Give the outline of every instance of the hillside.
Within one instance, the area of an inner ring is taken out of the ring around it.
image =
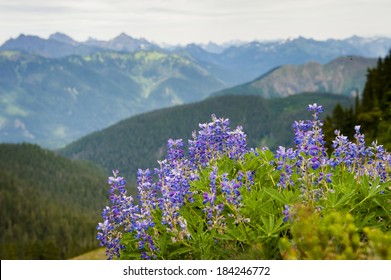
[[[84,56],[70,56],[63,58],[50,58],[13,51],[2,51],[0,55],[0,142],[30,142],[51,148],[58,148],[89,133],[106,127],[132,115],[159,108],[201,100],[211,92],[225,87],[225,83],[209,75],[207,70],[189,60],[174,54],[169,54],[153,51],[142,51],[131,53],[103,52]]]
[[[191,137],[191,132],[198,129],[198,123],[210,122],[213,112],[218,117],[230,118],[232,127],[242,125],[248,137],[249,147],[258,147],[267,146],[273,149],[281,145],[290,146],[293,133],[291,126],[294,120],[310,117],[306,109],[307,105],[316,102],[325,106],[325,115],[330,113],[336,104],[340,103],[344,108],[353,102],[350,98],[338,95],[320,94],[307,93],[279,99],[266,99],[256,96],[229,96],[210,98],[198,103],[183,105],[151,112],[135,116],[120,122],[101,131],[90,134],[60,150],[60,154],[73,159],[89,160],[103,167],[107,170],[118,169],[130,179],[135,181],[135,175],[138,168],[152,168],[157,166],[157,160],[165,157],[167,139],[182,138],[186,143]]]
[[[107,203],[107,197],[108,187],[106,183],[106,174],[100,169],[89,163],[73,161],[32,144],[0,144],[0,259],[66,259],[80,254],[97,247],[96,237],[96,225],[100,218],[100,212]]]
[[[227,94],[236,95],[258,95],[266,98],[283,97],[302,92],[331,92],[349,96],[353,96],[356,91],[362,93],[365,83],[368,68],[373,68],[376,64],[376,59],[364,58],[362,57],[350,56],[348,57],[340,57],[326,64],[321,64],[317,62],[311,62],[301,65],[286,65],[276,68],[256,79],[248,83],[223,90],[216,93],[213,95],[223,95]]]

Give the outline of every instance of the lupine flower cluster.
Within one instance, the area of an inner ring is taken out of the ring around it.
[[[199,125],[201,129],[198,133],[192,132],[193,140],[189,140],[189,158],[191,163],[196,166],[201,166],[203,167],[209,165],[211,161],[218,158],[222,155],[228,155],[231,159],[240,158],[248,151],[246,140],[246,136],[242,130],[242,127],[237,127],[234,131],[230,131],[229,123],[229,119],[218,118],[214,115],[212,115],[212,122],[205,124],[201,124]]]
[[[229,179],[228,173],[218,174],[218,168],[214,165],[209,175],[210,185],[209,192],[203,192],[203,203],[206,207],[202,210],[207,214],[207,222],[209,230],[215,229],[218,233],[223,234],[227,228],[225,215],[223,213],[224,207],[227,207],[228,217],[233,218],[233,223],[237,224],[241,222],[249,222],[249,219],[243,217],[240,212],[241,205],[243,206],[241,193],[244,186],[249,191],[254,182],[253,176],[251,172],[247,172],[244,175],[240,170],[234,179]],[[217,197],[222,197],[218,201]]]
[[[332,172],[325,172],[342,164],[347,167],[348,172],[354,172],[357,179],[366,174],[373,178],[379,177],[382,183],[390,179],[391,175],[385,166],[390,166],[391,162],[391,154],[386,152],[384,147],[374,142],[370,148],[366,146],[364,135],[360,133],[360,126],[355,126],[355,142],[350,142],[346,136],[341,135],[339,130],[335,131],[336,137],[332,144],[334,150],[329,156],[326,150],[323,131],[322,130],[323,123],[319,118],[319,114],[323,112],[323,108],[315,103],[308,106],[308,110],[313,112],[313,119],[305,121],[295,121],[293,125],[295,136],[294,138],[296,149],[281,147],[276,151],[276,167],[280,172],[280,178],[277,185],[283,188],[294,185],[292,178],[293,173],[298,174],[302,180],[302,185],[303,191],[311,192],[312,199],[317,200],[321,199],[324,195],[324,188],[318,188],[310,189],[322,182],[327,184],[332,182]],[[288,216],[289,206],[286,206],[283,212],[286,221]]]
[[[219,233],[223,233],[226,227],[225,222],[225,218],[222,214],[224,206],[223,202],[217,203],[216,199],[217,197],[217,167],[213,165],[213,169],[210,173],[209,180],[210,178],[210,191],[202,193],[204,198],[203,203],[206,207],[202,210],[207,214],[207,222],[209,230],[216,229]]]
[[[139,206],[138,211],[132,214],[137,218],[130,222],[135,225],[133,230],[136,232],[135,236],[138,240],[138,249],[143,251],[141,253],[144,259],[154,258],[155,255],[154,252],[157,248],[156,248],[151,235],[148,234],[148,230],[154,226],[154,223],[151,216],[156,204],[157,200],[157,194],[156,187],[152,180],[152,176],[149,169],[144,170],[138,169],[137,175]]]
[[[284,188],[293,183],[291,177],[294,172],[293,169],[304,178],[309,175],[313,175],[313,178],[309,178],[311,184],[317,184],[324,179],[330,184],[332,177],[332,173],[314,172],[328,166],[334,168],[341,163],[347,166],[349,172],[354,171],[357,177],[367,174],[373,177],[379,177],[384,181],[388,180],[390,175],[386,172],[386,165],[391,163],[391,159],[390,154],[385,151],[383,146],[373,143],[371,147],[366,146],[364,135],[360,133],[360,126],[355,126],[355,142],[350,142],[346,136],[341,135],[339,130],[335,131],[336,137],[331,146],[335,149],[329,156],[326,151],[324,137],[322,130],[323,122],[319,120],[318,115],[323,111],[322,107],[316,104],[310,105],[307,109],[314,112],[312,121],[295,121],[293,125],[295,134],[295,138],[296,149],[281,147],[276,151],[276,159],[277,169],[281,171],[281,176],[278,185]]]
[[[138,198],[140,202],[137,206],[133,205],[133,197],[127,197],[124,187],[125,183],[122,177],[117,177],[118,171],[114,173],[115,177],[110,177],[109,182],[114,190],[119,190],[122,195],[111,195],[111,207],[106,207],[102,214],[104,222],[99,224],[97,228],[99,230],[97,238],[101,241],[100,245],[109,248],[106,252],[109,259],[119,256],[119,251],[124,248],[120,241],[122,233],[133,233],[138,242],[138,248],[143,259],[153,259],[158,249],[155,244],[153,227],[155,226],[152,213],[156,208],[160,210],[162,214],[160,223],[166,227],[166,231],[172,236],[172,243],[190,238],[190,234],[187,228],[187,222],[180,214],[181,207],[186,203],[194,203],[193,194],[190,190],[190,183],[199,178],[200,168],[208,166],[210,162],[226,156],[232,159],[240,159],[248,150],[246,140],[246,136],[243,132],[241,127],[237,127],[234,131],[230,130],[228,119],[218,118],[212,114],[212,122],[200,125],[201,130],[197,133],[193,131],[193,140],[189,140],[189,147],[188,158],[185,156],[182,139],[168,139],[168,151],[166,159],[159,162],[159,168],[155,168],[153,173],[149,170],[138,170]],[[216,170],[211,173],[210,192],[204,192],[204,210],[208,225],[218,227],[223,231],[224,225],[224,219],[222,215],[223,203],[215,205],[216,191]],[[223,182],[229,203],[237,205],[240,200],[238,190],[239,185],[228,182]],[[157,176],[157,183],[152,180],[153,174]],[[251,174],[248,174],[248,181],[252,180]]]
[[[246,136],[240,126],[231,132],[228,119],[218,118],[213,114],[211,123],[200,124],[198,133],[193,132],[193,139],[188,141],[189,147],[186,155],[182,139],[169,139],[167,145],[168,150],[166,159],[159,161],[159,167],[152,170],[138,170],[137,177],[139,205],[135,205],[132,197],[126,195],[124,178],[120,177],[118,171],[114,171],[108,182],[111,186],[110,193],[110,207],[106,207],[102,213],[104,221],[98,224],[98,237],[101,246],[107,246],[107,258],[119,257],[124,246],[121,242],[122,235],[130,233],[134,236],[141,259],[154,259],[159,252],[158,239],[163,234],[168,234],[172,243],[185,243],[193,238],[187,221],[182,211],[185,206],[194,205],[201,208],[200,212],[205,221],[204,226],[210,231],[214,231],[221,235],[225,234],[230,226],[238,227],[251,222],[249,218],[242,214],[244,204],[243,195],[251,192],[256,182],[257,169],[247,170],[236,169],[230,173],[215,164],[224,157],[235,162],[244,162],[247,154],[260,159],[262,153],[271,151],[267,148],[257,149],[248,149],[246,142]],[[317,202],[325,198],[328,192],[332,192],[333,171],[340,166],[345,166],[348,172],[352,172],[358,177],[366,175],[384,182],[391,181],[390,167],[391,163],[391,155],[384,150],[383,146],[373,143],[371,147],[366,146],[364,135],[360,133],[360,127],[356,126],[355,142],[351,142],[337,130],[332,146],[334,151],[326,151],[324,137],[322,129],[323,123],[319,118],[324,108],[315,103],[308,106],[308,110],[313,113],[312,120],[293,122],[295,148],[280,147],[275,153],[273,161],[264,162],[279,177],[277,182],[271,179],[274,187],[281,191],[297,188],[301,190],[305,201]],[[283,203],[279,209],[281,216],[281,223],[290,221],[292,205]],[[201,192],[191,187],[202,179],[206,182]],[[315,209],[322,212],[322,207],[318,205]]]
[[[386,166],[391,164],[391,154],[386,152],[383,146],[376,143],[378,142],[373,142],[371,146],[367,148],[364,135],[360,133],[360,126],[355,126],[355,132],[354,138],[356,139],[356,143],[351,142],[337,130],[335,131],[336,137],[332,144],[334,151],[335,158],[330,160],[330,165],[335,166],[342,163],[346,165],[349,171],[355,172],[357,178],[358,178],[365,174],[374,178],[379,177],[383,183],[390,178],[390,174],[387,173]]]
[[[322,129],[323,123],[319,118],[319,114],[323,112],[323,107],[315,103],[308,106],[308,110],[313,112],[313,119],[305,121],[295,121],[293,125],[294,131],[294,140],[296,149],[291,148],[287,149],[280,146],[276,153],[277,169],[281,171],[281,175],[278,184],[279,187],[285,188],[290,185],[294,184],[291,178],[295,170],[304,180],[303,184],[316,185],[325,178],[330,179],[331,174],[316,173],[315,171],[327,165],[328,157],[325,146],[324,135]]]
[[[120,241],[122,237],[122,230],[118,228],[124,225],[124,231],[132,231],[135,225],[128,221],[134,221],[138,218],[134,214],[138,212],[138,206],[133,205],[133,197],[125,195],[127,192],[125,188],[126,182],[123,177],[118,176],[118,170],[113,171],[113,176],[108,178],[108,182],[111,186],[110,191],[110,197],[111,207],[105,207],[102,213],[102,215],[104,222],[98,224],[97,228],[99,231],[96,238],[100,241],[100,246],[107,246],[106,254],[110,259],[114,256],[119,256],[119,251],[124,248]]]
[[[231,180],[228,179],[228,174],[223,172],[221,179],[221,190],[224,198],[226,199],[227,205],[229,205],[231,210],[234,213],[229,213],[228,216],[234,218],[234,224],[237,224],[243,222],[247,223],[250,222],[250,218],[244,218],[241,213],[240,209],[243,205],[241,191],[244,191],[243,188],[244,185],[249,192],[251,187],[254,183],[254,179],[251,171],[247,171],[245,175],[240,171],[239,171],[236,178]],[[244,178],[245,180],[243,184]]]

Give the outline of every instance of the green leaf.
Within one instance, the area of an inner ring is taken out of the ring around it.
[[[350,192],[343,194],[342,194],[338,192],[329,192],[327,196],[327,202],[329,206],[330,207],[334,209],[345,205],[348,205],[350,201],[355,195],[355,191],[350,191]]]
[[[279,233],[289,227],[289,224],[285,224],[279,217],[276,221],[276,217],[270,214],[267,220],[266,217],[261,217],[262,225],[258,225],[258,230],[262,231],[265,235],[259,237],[262,238],[268,238],[272,237],[274,238],[279,237]]]
[[[279,202],[284,205],[288,203],[283,195],[279,192],[273,189],[267,188],[266,188],[263,190],[273,198]]]

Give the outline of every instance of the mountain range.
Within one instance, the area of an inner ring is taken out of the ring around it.
[[[29,35],[21,35],[4,43],[0,48],[0,142],[30,142],[54,149],[61,147],[91,132],[102,129],[128,117],[160,108],[200,101],[213,94],[253,94],[268,97],[280,97],[307,91],[349,94],[353,91],[361,92],[365,79],[367,68],[373,66],[375,60],[356,56],[377,57],[383,55],[391,45],[391,39],[383,38],[370,39],[354,37],[344,40],[317,41],[300,37],[292,40],[221,45],[213,44],[203,45],[191,44],[187,46],[164,48],[144,39],[138,39],[122,34],[108,41],[90,39],[81,43],[62,33],[55,33],[47,39]]]
[[[81,43],[62,33],[54,33],[47,39],[29,35],[21,35],[4,43],[0,48],[0,142],[32,142],[50,148],[57,148],[65,145],[88,133],[101,129],[130,116],[160,108],[202,100],[213,93],[222,94],[255,94],[267,97],[285,96],[306,91],[348,94],[356,90],[361,92],[365,79],[366,69],[374,64],[374,60],[361,58],[353,55],[376,57],[383,55],[391,45],[391,39],[383,38],[370,39],[354,37],[344,40],[317,41],[300,37],[292,40],[268,42],[253,42],[220,46],[216,44],[201,45],[191,44],[183,47],[163,48],[144,39],[135,39],[123,33],[109,41],[90,39]],[[334,59],[349,54],[349,58]]]
[[[232,86],[250,81],[278,66],[289,64],[302,64],[307,62],[314,61],[324,64],[338,57],[351,55],[375,58],[385,56],[391,47],[391,38],[381,37],[367,38],[355,36],[340,40],[332,39],[321,41],[300,37],[292,39],[269,41],[235,42],[235,41],[219,45],[211,42],[207,44],[189,44],[185,46],[175,46],[159,45],[142,38],[134,38],[126,34],[122,33],[110,40],[104,41],[91,38],[83,42],[79,42],[65,34],[57,32],[51,35],[46,39],[37,36],[20,34],[17,38],[10,39],[0,46],[0,50],[16,50],[52,58],[59,58],[71,55],[87,55],[105,50],[125,52],[148,51],[168,52],[190,57],[200,64],[206,67],[212,75],[226,82],[228,86]]]

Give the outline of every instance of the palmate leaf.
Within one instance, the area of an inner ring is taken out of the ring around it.
[[[360,186],[360,191],[362,195],[359,200],[354,203],[349,211],[349,213],[357,210],[363,207],[363,211],[367,210],[368,207],[372,208],[372,206],[378,204],[376,198],[380,199],[388,196],[390,192],[387,192],[387,188],[390,183],[380,183],[380,178],[376,178],[371,181],[368,176],[365,175]],[[387,201],[383,201],[386,202],[380,206],[387,211],[387,206]]]
[[[228,226],[228,229],[223,233],[225,234],[216,234],[216,237],[219,239],[227,241],[233,241],[246,243],[248,240],[247,236],[246,227],[241,226],[240,224],[238,225],[230,224],[233,226]]]
[[[265,217],[261,217],[262,225],[258,225],[258,231],[264,233],[260,235],[259,234],[258,239],[269,238],[277,238],[282,231],[288,228],[289,228],[289,224],[284,223],[282,219],[283,218],[276,218],[276,216],[270,215],[269,214],[268,219]]]
[[[285,190],[281,192],[277,190],[270,188],[265,188],[264,191],[274,199],[279,202],[283,205],[287,205],[291,204],[296,201],[297,201],[298,196],[300,195],[300,191],[298,190],[289,190],[285,189]]]
[[[355,199],[356,192],[353,190],[351,190],[351,191],[344,194],[339,192],[329,192],[327,195],[327,207],[334,209],[350,204],[351,201],[354,197]]]
[[[283,205],[288,204],[288,202],[285,196],[281,193],[276,190],[268,188],[265,188],[264,191],[268,194],[274,199],[279,202]]]
[[[376,217],[376,213],[372,212],[373,213],[368,213],[365,217],[363,213],[358,213],[355,217],[357,229],[361,230],[368,226],[373,227],[374,224],[370,222]],[[380,225],[379,223],[378,225]]]

